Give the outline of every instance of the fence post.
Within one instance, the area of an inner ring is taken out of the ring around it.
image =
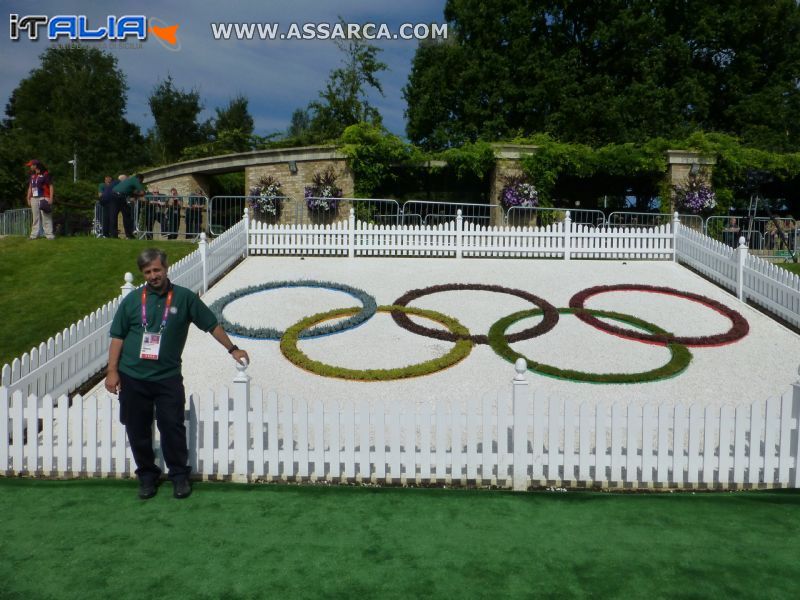
[[[458,208],[457,212],[456,223],[456,258],[460,260],[463,256],[463,217],[462,210]]]
[[[512,412],[513,444],[512,483],[513,491],[526,491],[528,486],[527,467],[527,415],[528,381],[525,375],[527,368],[527,361],[523,358],[518,358],[515,364],[516,375],[513,380]]]
[[[348,257],[352,259],[355,255],[355,217],[354,208],[351,206],[349,210],[348,221]]]
[[[245,204],[243,218],[244,222],[245,234],[245,238],[243,258],[246,258],[249,254],[250,230],[250,220],[248,208],[246,202]]]
[[[233,381],[233,407],[234,429],[234,467],[232,477],[233,481],[248,482],[248,452],[249,448],[248,421],[250,401],[250,378],[246,371],[248,365],[236,362],[237,374]]]
[[[677,246],[678,232],[680,224],[679,214],[676,210],[673,215],[672,226],[672,240],[673,262],[678,262],[677,250]]]
[[[564,232],[564,259],[567,261],[571,260],[571,226],[572,222],[571,217],[571,213],[568,209],[566,212],[565,218],[563,222]]]
[[[790,441],[793,437],[797,440],[794,452],[794,475],[793,479],[790,483],[790,487],[795,488],[800,487],[800,434],[793,436],[790,434]],[[800,378],[792,385],[793,393],[791,413],[791,417],[795,423],[800,423]],[[797,373],[800,377],[800,366]],[[800,430],[800,424],[797,429]]]
[[[202,294],[206,294],[208,287],[208,280],[207,257],[207,241],[205,232],[201,232],[199,239],[199,246],[202,268]]]
[[[133,274],[127,271],[124,275],[125,284],[121,285],[121,296],[122,298],[126,297],[129,293],[135,289],[133,283]]]
[[[737,298],[741,301],[745,301],[746,299],[744,291],[744,268],[747,254],[749,250],[744,236],[739,237],[739,245],[736,250],[737,258]]]

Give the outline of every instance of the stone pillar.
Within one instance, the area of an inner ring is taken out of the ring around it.
[[[667,150],[667,165],[666,182],[670,189],[669,202],[670,200],[669,212],[671,213],[675,211],[673,186],[685,184],[691,172],[696,173],[703,176],[706,181],[710,183],[713,166],[716,162],[716,158],[703,156],[699,152],[682,150]]]
[[[495,167],[490,180],[489,199],[490,204],[501,204],[500,198],[506,177],[524,175],[520,161],[522,157],[534,153],[538,146],[529,145],[497,144],[493,146],[496,157]],[[503,224],[503,210],[492,210],[490,225],[495,226]]]

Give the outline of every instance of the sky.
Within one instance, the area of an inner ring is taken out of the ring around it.
[[[290,33],[292,24],[336,24],[340,15],[345,22],[385,24],[389,33],[397,33],[402,23],[444,24],[444,0],[408,0],[401,2],[382,0],[311,1],[229,0],[225,2],[205,0],[76,2],[67,0],[28,2],[0,0],[3,7],[4,31],[0,36],[0,98],[3,110],[17,84],[39,65],[39,56],[51,43],[44,32],[34,41],[23,31],[18,42],[10,39],[11,15],[86,15],[90,29],[105,25],[108,15],[145,15],[151,24],[167,26],[178,24],[176,51],[151,35],[137,48],[113,48],[106,50],[115,56],[129,86],[126,118],[146,132],[154,123],[146,101],[155,86],[170,74],[179,89],[198,91],[204,107],[200,121],[214,116],[215,108],[225,106],[231,98],[241,94],[248,98],[256,135],[266,135],[287,130],[294,109],[306,107],[324,87],[331,70],[340,66],[344,56],[331,39],[239,40],[214,40],[210,23],[249,23],[276,24],[280,33]],[[418,41],[397,39],[371,42],[382,50],[378,57],[389,66],[379,76],[385,95],[371,94],[370,101],[379,109],[387,129],[398,135],[405,136],[403,88],[407,82]]]

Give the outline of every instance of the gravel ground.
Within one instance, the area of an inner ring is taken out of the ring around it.
[[[796,380],[800,351],[800,337],[674,262],[570,261],[551,260],[335,258],[249,257],[205,294],[206,303],[245,286],[276,280],[321,280],[348,284],[373,294],[379,304],[389,304],[408,290],[445,283],[482,283],[522,289],[538,295],[558,307],[566,307],[571,296],[585,287],[622,283],[658,285],[705,295],[741,312],[751,325],[746,338],[728,346],[690,349],[694,357],[688,369],[673,379],[645,384],[603,385],[568,382],[528,373],[532,389],[547,396],[571,397],[579,401],[608,402],[621,398],[637,405],[648,401],[711,404],[754,402],[782,394]],[[248,351],[253,362],[248,371],[254,384],[278,392],[281,397],[321,398],[326,403],[384,397],[407,405],[421,402],[456,401],[510,393],[513,366],[500,358],[487,346],[476,346],[466,359],[449,369],[425,377],[389,382],[351,382],[317,376],[295,367],[280,354],[277,341],[236,339],[237,344]],[[615,337],[592,328],[570,315],[563,315],[555,328],[542,337],[513,344],[518,351],[551,365],[597,372],[635,372],[653,369],[669,360],[667,349]],[[315,359],[351,368],[382,368],[407,365],[443,354],[450,344],[408,332],[396,326],[389,315],[380,313],[359,328],[302,342],[300,348]],[[680,335],[705,335],[728,330],[729,320],[705,306],[681,298],[641,292],[615,292],[591,297],[587,307],[633,314]],[[243,324],[285,328],[304,316],[330,309],[358,304],[351,296],[337,291],[299,288],[274,290],[245,297],[227,305],[225,316]],[[503,294],[471,291],[443,292],[416,300],[411,305],[436,310],[457,318],[474,333],[486,333],[493,322],[510,313],[531,307],[525,300]],[[186,389],[194,392],[230,384],[236,372],[233,362],[210,336],[192,328],[183,357]],[[532,326],[533,319],[515,324],[516,329]]]

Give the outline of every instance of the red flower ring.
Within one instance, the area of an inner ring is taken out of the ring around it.
[[[523,290],[508,288],[495,285],[473,284],[444,284],[409,291],[393,302],[394,305],[407,306],[409,302],[426,295],[447,291],[486,291],[513,295],[528,301],[542,310],[543,318],[537,325],[528,329],[506,336],[506,340],[511,343],[529,339],[542,335],[554,328],[559,319],[559,314],[557,309],[547,301]],[[394,310],[391,314],[394,321],[401,327],[413,333],[446,341],[456,342],[460,337],[450,332],[438,329],[427,328],[414,322],[404,313]],[[488,344],[488,336],[483,334],[468,336],[474,344]]]
[[[716,301],[701,295],[665,287],[631,284],[620,284],[616,285],[598,286],[587,288],[575,294],[569,301],[570,308],[577,309],[576,316],[586,323],[606,332],[622,337],[659,345],[678,344],[693,347],[726,345],[745,337],[749,331],[749,325],[746,319],[738,312]],[[711,308],[729,319],[733,326],[723,334],[704,336],[677,336],[669,334],[654,334],[626,329],[607,323],[584,311],[586,301],[590,296],[613,291],[637,291],[670,295],[697,302]]]

